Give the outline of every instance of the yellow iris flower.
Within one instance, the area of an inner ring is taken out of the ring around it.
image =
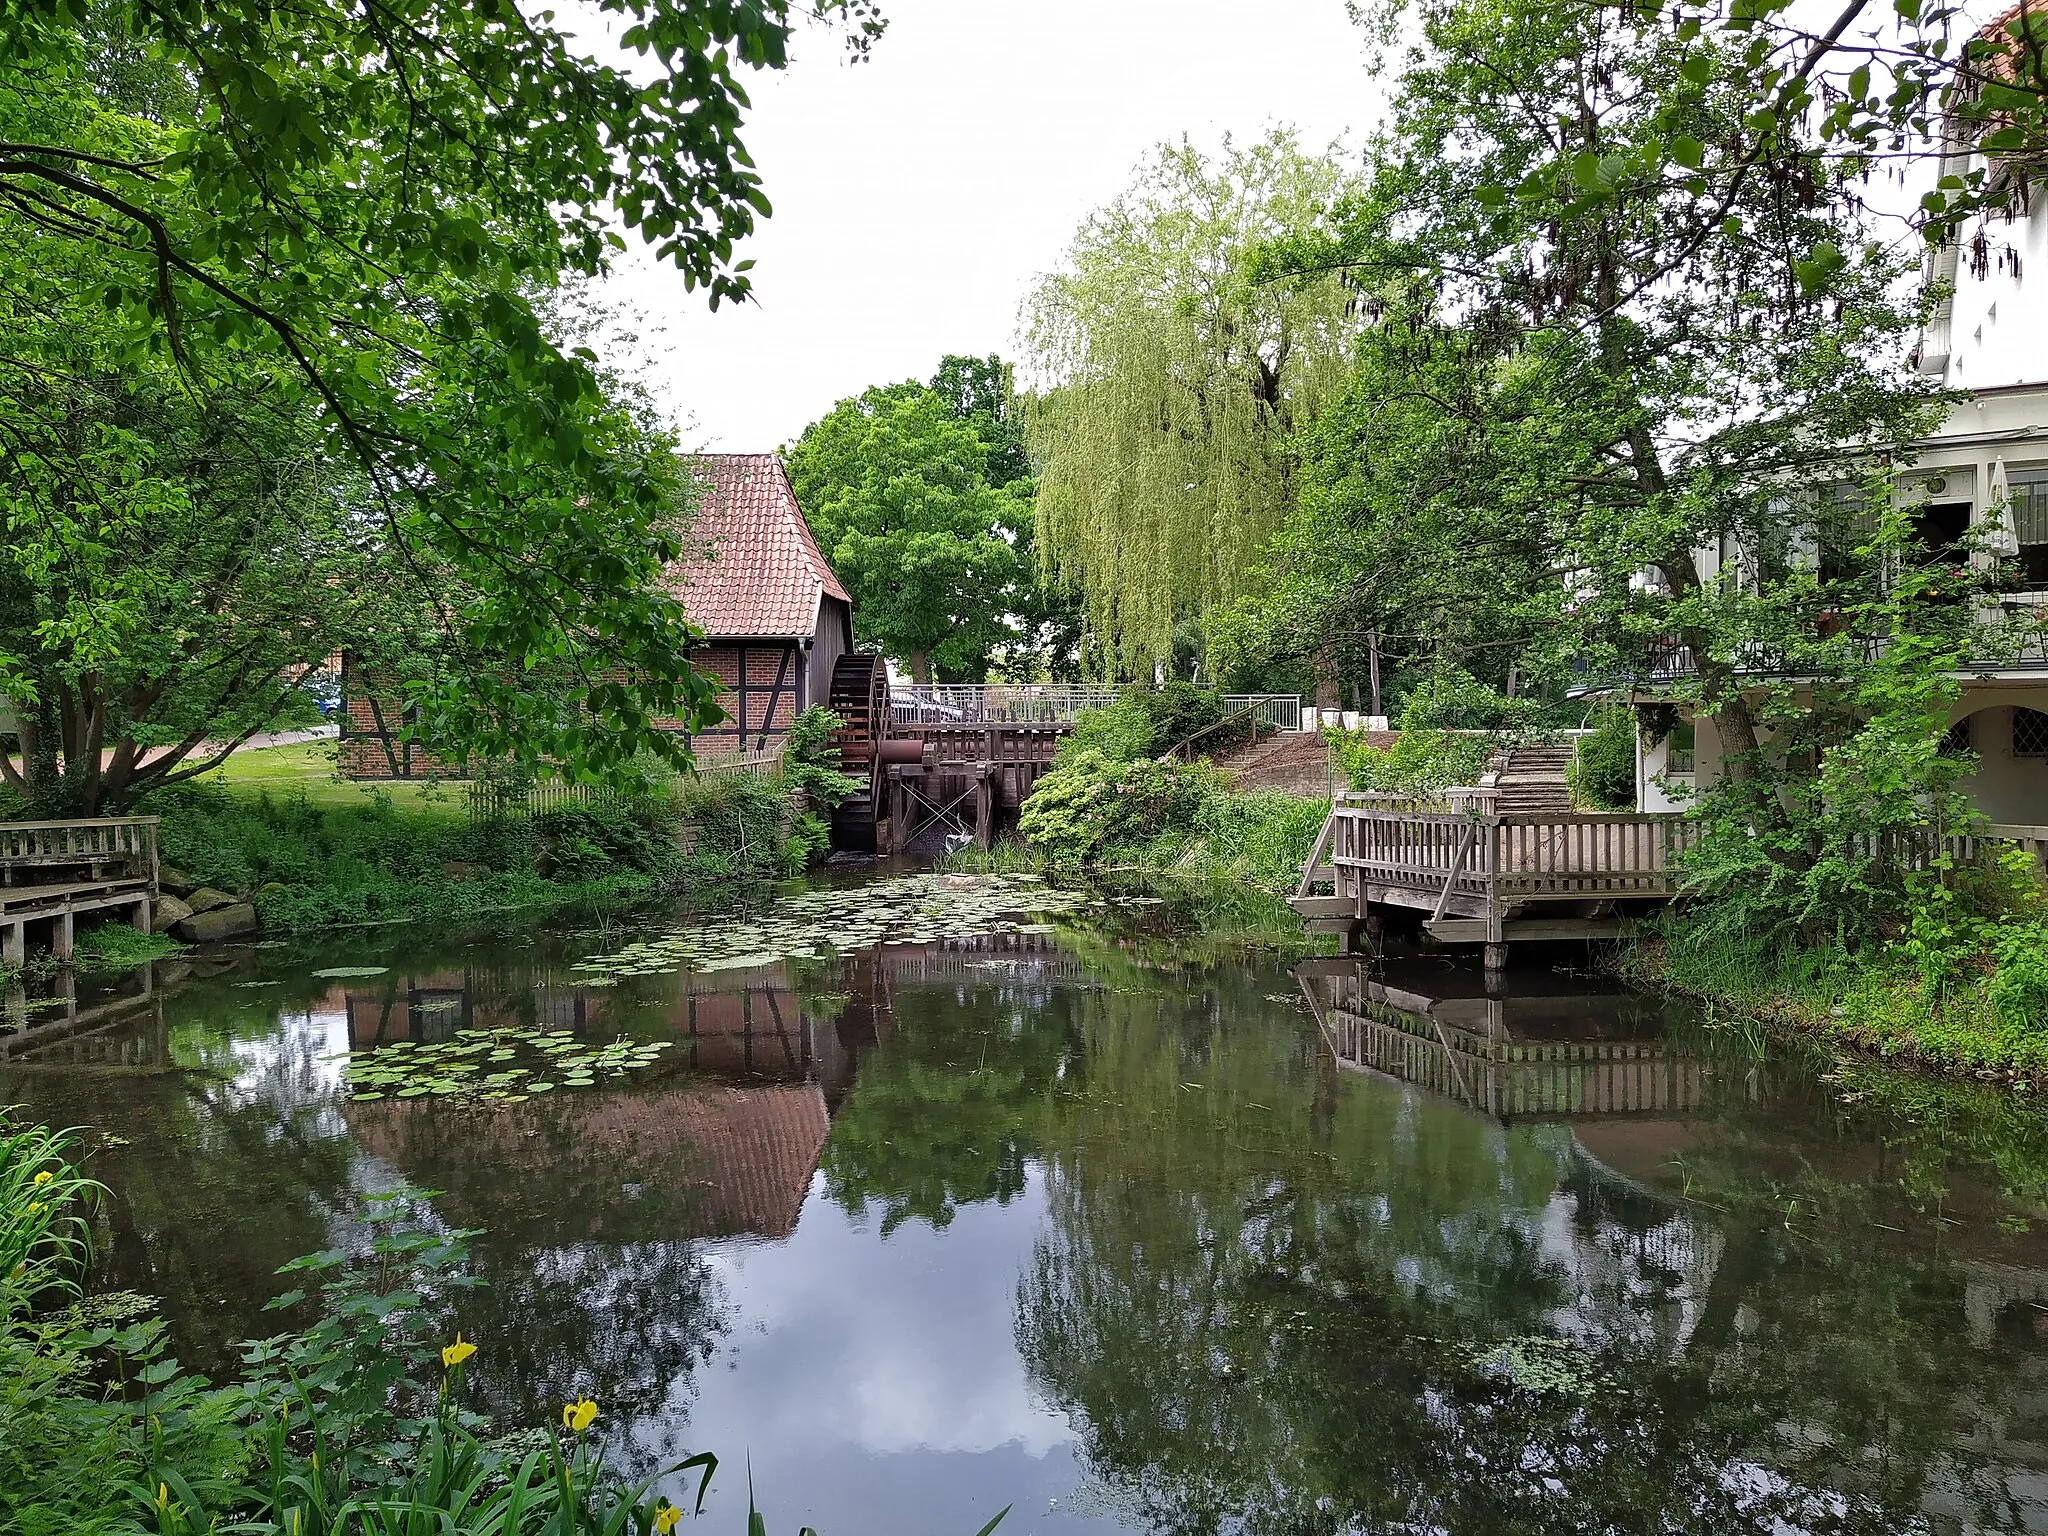
[[[451,1369],[460,1364],[476,1352],[476,1346],[463,1340],[459,1331],[454,1343],[443,1348],[441,1356],[445,1368]]]
[[[674,1530],[680,1518],[680,1509],[673,1505],[665,1505],[656,1512],[653,1521],[653,1529],[661,1536],[669,1536]]]
[[[589,1428],[598,1415],[598,1404],[586,1397],[565,1405],[562,1412],[563,1426],[573,1432],[579,1433]]]
[[[35,1186],[39,1188],[51,1182],[54,1176],[48,1169],[36,1174],[33,1182]]]

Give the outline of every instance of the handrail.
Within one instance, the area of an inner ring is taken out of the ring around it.
[[[1204,736],[1256,713],[1260,705],[1252,702],[1233,714],[1226,716],[1196,732],[1159,755],[1159,761],[1163,762],[1177,759],[1180,752]],[[1256,725],[1253,732],[1256,737]]]
[[[138,825],[159,825],[162,817],[154,815],[36,821],[0,820],[0,832],[49,830]]]

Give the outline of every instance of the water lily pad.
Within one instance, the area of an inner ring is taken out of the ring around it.
[[[358,979],[387,974],[391,968],[383,966],[342,966],[320,969],[311,973],[315,978],[326,979]]]

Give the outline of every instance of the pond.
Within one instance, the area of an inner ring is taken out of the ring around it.
[[[502,1423],[538,1422],[579,1392],[598,1399],[617,1451],[648,1471],[697,1448],[723,1457],[705,1528],[742,1529],[749,1469],[771,1531],[970,1533],[1006,1504],[1005,1531],[2030,1531],[2048,1527],[2048,1132],[2008,1088],[1936,1085],[1772,1050],[1752,1034],[1534,963],[1489,998],[1477,973],[1423,954],[1360,960],[1262,948],[1169,902],[886,878],[727,917],[660,915],[475,938],[379,929],[187,960],[27,1017],[47,1042],[0,1065],[0,1101],[91,1131],[92,1171],[111,1188],[98,1281],[160,1297],[188,1366],[224,1373],[240,1338],[277,1331],[278,1264],[349,1238],[362,1195],[414,1186],[423,1219],[471,1229],[480,1288],[455,1303],[481,1398]]]

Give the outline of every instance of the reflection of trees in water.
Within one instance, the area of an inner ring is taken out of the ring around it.
[[[1079,1087],[1080,1041],[1069,1022],[1073,992],[1024,998],[1025,989],[992,977],[959,985],[907,988],[895,998],[898,1024],[881,1043],[862,1053],[856,1087],[839,1111],[820,1163],[830,1196],[854,1216],[872,1199],[881,1202],[884,1236],[911,1217],[946,1227],[958,1205],[988,1200],[1007,1203],[1023,1191],[1050,1101]]]
[[[1034,1377],[1084,1428],[1085,1457],[1113,1496],[1160,1530],[1302,1532],[1413,1524],[1456,1531],[1757,1530],[1780,1518],[1797,1528],[1888,1531],[1934,1507],[1995,1530],[2020,1528],[2002,1478],[2036,1452],[1992,1450],[2030,1387],[2003,1352],[1963,1346],[1960,1283],[1945,1261],[1831,1244],[1739,1221],[1721,1226],[1610,1180],[1576,1156],[1560,1128],[1504,1130],[1410,1094],[1331,1077],[1269,1030],[1194,1029],[1187,999],[1095,994],[1081,1022],[1088,1042],[1087,1088],[1048,1137],[1050,1218],[1018,1297],[1018,1344]]]
[[[86,1127],[115,1139],[102,1146],[89,1133],[87,1171],[107,1186],[106,1229],[95,1263],[95,1286],[155,1295],[173,1326],[174,1348],[187,1366],[218,1378],[236,1369],[241,1340],[287,1327],[304,1315],[265,1313],[262,1304],[287,1288],[275,1271],[288,1260],[330,1245],[336,1221],[352,1202],[354,1156],[336,1112],[330,1070],[320,1066],[321,1042],[304,1034],[280,1038],[261,1048],[220,1031],[180,1040],[181,1069],[149,1073],[25,1074],[8,1082],[0,1096],[50,1124]]]
[[[586,1393],[601,1405],[613,1455],[636,1476],[646,1476],[684,1450],[673,1407],[696,1396],[695,1373],[710,1360],[730,1326],[731,1306],[696,1243],[686,1241],[590,1242],[535,1251],[486,1236],[473,1239],[471,1271],[483,1284],[458,1296],[453,1308],[467,1338],[488,1341],[468,1367],[482,1407],[504,1429],[552,1422],[564,1402]]]

